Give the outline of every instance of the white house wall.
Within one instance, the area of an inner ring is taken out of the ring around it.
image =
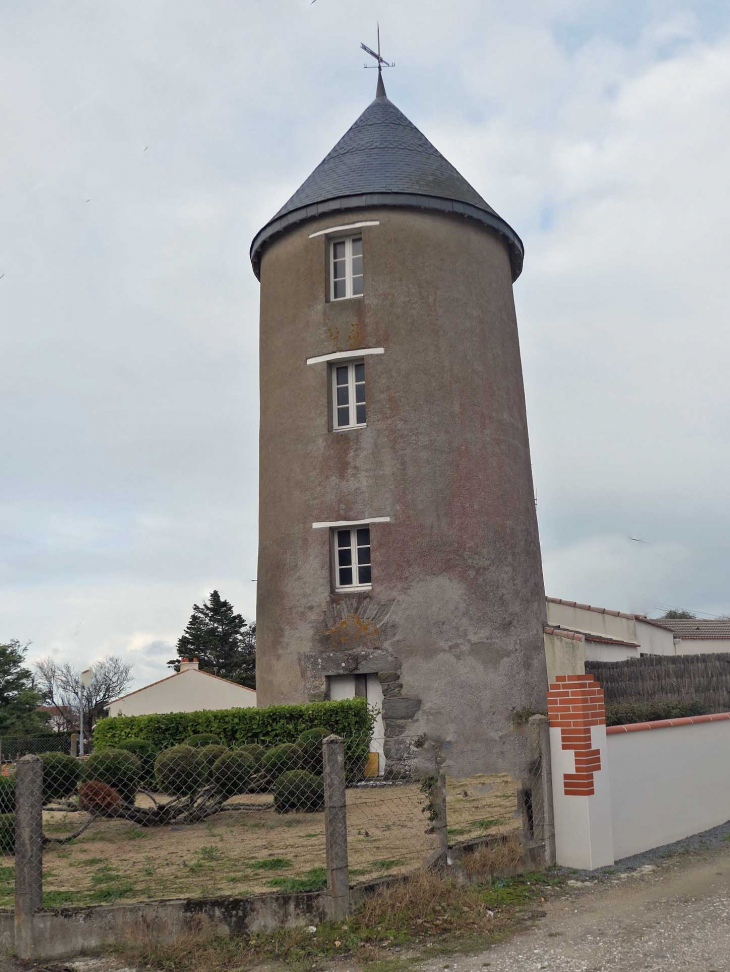
[[[210,676],[198,670],[189,670],[172,677],[150,685],[110,705],[110,715],[140,715],[195,711],[209,709],[225,709],[237,707],[256,707],[256,692],[225,680]]]
[[[712,639],[699,639],[695,640],[682,638],[677,640],[677,655],[690,655],[714,653],[723,653],[730,652],[730,640]]]
[[[635,639],[640,645],[640,651],[647,654],[658,655],[675,655],[674,635],[670,630],[661,628],[655,625],[645,623],[637,619],[635,623],[636,629],[636,635]]]
[[[614,645],[608,645],[600,643],[592,642],[586,639],[585,644],[585,657],[586,661],[607,661],[611,662],[631,659],[635,659],[639,657],[639,649],[626,646]]]
[[[547,600],[547,623],[551,626],[558,626],[572,630],[588,632],[626,641],[638,641],[636,634],[636,624],[633,618],[627,618],[557,603]],[[614,655],[611,660],[619,660]]]

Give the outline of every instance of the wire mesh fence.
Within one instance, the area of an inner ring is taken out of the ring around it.
[[[270,891],[314,891],[326,888],[328,839],[325,815],[327,780],[323,750],[323,729],[307,732],[296,744],[224,746],[211,737],[200,736],[160,751],[146,741],[134,740],[117,749],[100,750],[83,759],[52,750],[40,754],[38,825],[23,853],[37,854],[43,866],[43,902],[46,907],[199,896],[245,895]],[[419,869],[438,849],[447,832],[450,843],[486,836],[521,832],[521,818],[532,814],[532,798],[505,774],[447,779],[441,834],[433,803],[434,767],[422,758],[423,739],[399,738],[396,752],[387,740],[363,736],[344,740],[342,784],[346,814],[346,840],[350,883]],[[13,906],[16,784],[15,767],[6,765],[0,780],[0,908]],[[535,769],[535,787],[540,776],[539,764]]]
[[[38,754],[51,751],[67,753],[71,753],[71,733],[53,733],[48,735],[38,736],[8,736],[0,737],[0,765],[4,764],[13,763],[23,756],[31,754]]]

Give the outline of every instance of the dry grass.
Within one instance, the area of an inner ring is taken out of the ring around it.
[[[504,839],[483,846],[470,853],[465,854],[460,862],[461,866],[471,880],[482,880],[491,876],[509,874],[522,863],[523,849],[518,834],[513,834]]]
[[[549,881],[538,875],[504,882],[499,885],[460,887],[431,873],[419,872],[372,896],[344,922],[321,924],[314,933],[304,928],[232,938],[221,935],[209,924],[201,923],[172,943],[157,945],[145,929],[137,929],[124,944],[115,949],[127,965],[176,972],[230,972],[248,969],[273,961],[290,968],[310,970],[329,966],[338,958],[368,966],[371,972],[400,969],[441,953],[476,950],[505,937],[520,922],[519,907],[543,894]]]
[[[146,828],[121,820],[97,820],[80,838],[64,846],[50,845],[44,849],[44,889],[47,905],[105,903],[178,897],[250,894],[278,890],[313,890],[324,885],[325,855],[323,813],[278,815],[269,807],[269,794],[241,797],[248,804],[261,804],[261,810],[221,813],[199,824]],[[433,847],[420,786],[416,785],[354,788],[347,793],[350,870],[353,883],[384,874],[402,874],[418,869]],[[489,833],[507,833],[517,828],[515,785],[506,775],[449,781],[447,798],[450,840],[455,841]],[[81,813],[44,813],[45,833],[56,836],[75,830],[87,815]],[[12,906],[12,882],[0,882],[0,906]],[[0,875],[14,863],[12,858],[0,858]]]

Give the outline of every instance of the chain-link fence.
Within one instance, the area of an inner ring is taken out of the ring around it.
[[[541,799],[542,763],[535,762],[532,780],[520,786],[505,774],[446,779],[424,753],[424,738],[399,737],[395,749],[391,740],[364,736],[338,741],[340,769],[324,740],[324,730],[311,730],[295,744],[224,746],[211,737],[199,736],[161,751],[139,739],[118,748],[98,751],[83,759],[52,750],[3,770],[0,789],[0,907],[12,907],[15,893],[12,852],[43,867],[43,904],[47,907],[202,896],[245,895],[275,891],[315,891],[325,888],[344,852],[344,886],[376,877],[413,871],[444,856],[447,844],[458,845],[489,837],[539,840],[543,810],[535,804]],[[16,770],[35,773],[36,798],[27,784],[25,797],[38,806],[22,810],[32,824],[15,826]]]
[[[0,765],[13,763],[25,755],[34,754],[39,754],[50,751],[54,752],[71,753],[72,745],[72,735],[68,733],[53,733],[48,735],[36,736],[0,736]]]

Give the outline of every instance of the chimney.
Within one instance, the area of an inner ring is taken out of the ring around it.
[[[191,660],[187,658],[181,659],[180,664],[180,672],[184,672],[190,670],[199,670],[199,662],[197,656]]]

